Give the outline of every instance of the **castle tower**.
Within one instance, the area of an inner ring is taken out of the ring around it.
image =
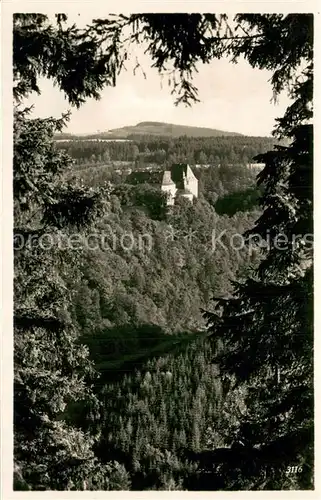
[[[167,205],[174,205],[175,198],[177,190],[176,186],[172,179],[170,171],[164,171],[161,188],[162,192],[165,192],[167,195]]]

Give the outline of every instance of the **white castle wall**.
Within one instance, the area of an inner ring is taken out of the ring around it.
[[[191,193],[185,193],[181,194],[181,197],[187,199],[191,202],[193,201],[193,194]]]
[[[184,188],[190,193],[180,193],[180,195],[192,202],[194,197],[198,199],[198,181],[194,174],[189,165],[187,165],[186,175],[183,173],[183,178]],[[162,192],[167,193],[167,205],[174,205],[177,192],[177,189],[175,185],[171,180],[169,171],[165,171],[161,188]]]
[[[167,195],[168,196],[167,201],[167,205],[174,205],[175,198],[177,189],[175,185],[174,184],[172,185],[162,185],[161,188],[162,192],[165,192]]]
[[[190,167],[188,165],[187,170],[187,174],[185,180],[185,187],[192,193],[194,197],[198,198],[198,181]]]

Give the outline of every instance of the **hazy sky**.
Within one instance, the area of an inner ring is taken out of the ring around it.
[[[281,116],[289,101],[286,95],[281,95],[277,105],[271,102],[272,90],[269,80],[271,76],[270,72],[251,68],[244,60],[235,65],[226,60],[215,61],[206,65],[200,65],[194,79],[194,83],[199,90],[200,103],[193,104],[191,109],[181,105],[176,107],[165,77],[162,86],[160,77],[156,70],[152,68],[150,59],[143,54],[143,48],[137,47],[134,52],[132,60],[127,64],[127,70],[120,75],[115,88],[109,87],[104,90],[100,101],[88,100],[79,110],[73,109],[72,116],[68,126],[68,133],[91,133],[134,124],[143,121],[161,121],[185,125],[209,127],[251,135],[270,135],[274,125],[275,118]],[[42,96],[32,95],[28,102],[35,105],[35,115],[43,117],[59,115],[70,108],[62,93],[47,80],[41,80]],[[139,69],[133,76],[136,56],[138,58],[146,74],[146,80]]]

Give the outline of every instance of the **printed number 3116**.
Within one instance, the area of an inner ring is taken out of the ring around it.
[[[300,466],[287,466],[286,474],[301,473],[302,471],[302,467]]]

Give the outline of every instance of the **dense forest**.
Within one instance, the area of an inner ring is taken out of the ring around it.
[[[217,204],[222,210],[221,214],[203,198],[199,198],[193,205],[182,199],[172,208],[168,210],[163,196],[152,187],[121,184],[112,189],[109,201],[108,214],[99,222],[95,228],[99,250],[89,250],[85,257],[85,267],[84,272],[92,287],[95,282],[97,287],[92,291],[95,304],[109,304],[107,318],[114,314],[115,319],[112,323],[120,324],[130,322],[155,323],[174,331],[187,328],[190,321],[197,325],[201,316],[201,308],[209,307],[212,294],[226,292],[229,287],[229,279],[235,279],[237,272],[242,272],[243,267],[250,265],[256,254],[245,248],[237,252],[230,243],[233,234],[242,234],[252,226],[260,213],[256,198],[246,210],[247,192],[236,192],[238,204],[233,207],[227,202],[230,210],[235,209],[233,214],[223,212],[224,206],[222,202],[230,197],[229,182],[222,184],[225,195],[218,199]],[[213,234],[223,234],[226,247],[213,248]],[[99,307],[90,315],[83,314],[88,319],[93,316],[98,323],[101,316]],[[89,288],[82,293],[86,300],[90,301],[91,293]],[[101,296],[97,295],[99,281],[105,293]],[[123,237],[130,234],[130,241],[122,245]],[[131,311],[128,317],[125,313],[126,308]]]
[[[200,199],[192,205],[184,199],[169,211],[166,206],[159,210],[162,198],[152,191],[153,203],[150,202],[148,187],[132,190],[125,183],[111,192],[108,214],[95,228],[100,242],[102,234],[107,236],[98,249],[84,251],[82,269],[83,277],[75,294],[73,305],[74,320],[81,333],[81,340],[89,346],[91,356],[100,374],[98,395],[103,412],[97,424],[101,438],[97,445],[97,455],[104,461],[116,459],[126,468],[132,489],[205,489],[204,474],[200,480],[199,462],[193,453],[229,445],[224,426],[231,428],[233,419],[237,419],[233,408],[243,404],[235,395],[226,397],[217,366],[213,365],[213,347],[206,337],[206,324],[201,310],[212,310],[212,295],[222,295],[232,291],[231,281],[244,277],[259,260],[259,250],[249,253],[247,248],[237,252],[229,242],[234,234],[242,234],[253,226],[261,211],[255,204],[250,209],[237,211],[234,215],[220,214],[204,199]],[[227,247],[213,248],[212,231],[224,235],[223,242]],[[124,234],[132,236],[134,243],[129,250],[121,245]],[[231,192],[230,177],[221,183],[226,198]],[[214,468],[211,472],[213,486],[222,482]],[[148,234],[148,240],[139,238]],[[235,180],[236,169],[231,176]],[[238,191],[239,198],[245,195]]]
[[[313,20],[310,14],[238,14],[232,29],[225,14],[138,14],[97,19],[84,30],[66,24],[67,16],[58,13],[53,21],[41,14],[15,14],[14,21],[13,67],[14,73],[14,142],[13,175],[14,209],[14,490],[239,490],[312,489],[314,480],[313,419],[313,251],[306,237],[313,234],[313,159],[312,102]],[[245,58],[252,66],[273,71],[271,82],[275,96],[286,86],[293,102],[276,124],[275,139],[242,137],[188,138],[132,137],[132,142],[55,141],[56,135],[65,129],[69,118],[30,118],[24,99],[38,89],[40,75],[54,80],[73,106],[79,107],[90,97],[98,99],[104,86],[114,85],[127,57],[128,44],[142,43],[161,74],[167,61],[173,64],[173,80],[168,79],[178,105],[197,102],[197,90],[190,80],[198,62],[208,63],[219,57]],[[122,163],[133,169],[154,165],[158,168],[180,161],[190,161],[199,180],[200,196],[191,203],[181,198],[173,207],[167,207],[165,196],[151,185],[130,185],[127,176],[116,173]],[[253,157],[266,167],[257,175],[245,166]],[[285,240],[281,250],[276,239],[281,234]],[[295,73],[305,62],[300,79]]]
[[[195,162],[190,163],[199,182],[199,194],[201,199],[205,198],[211,205],[215,205],[217,213],[224,213],[232,215],[240,210],[247,210],[258,203],[259,195],[259,190],[256,185],[257,170],[247,168],[248,163],[253,162],[253,157],[260,153],[264,153],[273,143],[273,139],[234,137],[188,139],[183,137],[175,140],[171,140],[155,137],[148,138],[142,137],[133,143],[119,142],[93,142],[82,140],[61,141],[57,143],[57,148],[66,152],[73,158],[74,164],[69,175],[75,174],[84,181],[86,185],[97,187],[107,182],[119,185],[128,183],[128,170],[151,169],[164,169],[173,164],[186,161],[187,155],[183,152],[189,148],[193,149],[193,140],[200,149],[200,163],[195,168]],[[209,155],[209,160],[201,157],[207,145],[208,150],[218,154]],[[149,152],[155,150],[165,153],[157,159]],[[146,155],[146,143],[149,151]],[[172,154],[172,148],[178,152]],[[132,155],[133,149],[137,152]]]
[[[272,148],[278,141],[272,138],[239,136],[223,137],[201,137],[193,138],[184,136],[177,138],[159,137],[143,135],[139,136],[129,136],[128,141],[91,141],[84,138],[80,140],[58,141],[58,147],[64,149],[76,160],[76,164],[107,164],[114,161],[135,162],[136,167],[150,164],[167,165],[174,163],[187,162],[191,164],[212,164],[217,166],[221,164],[243,164],[252,163],[253,157]]]

